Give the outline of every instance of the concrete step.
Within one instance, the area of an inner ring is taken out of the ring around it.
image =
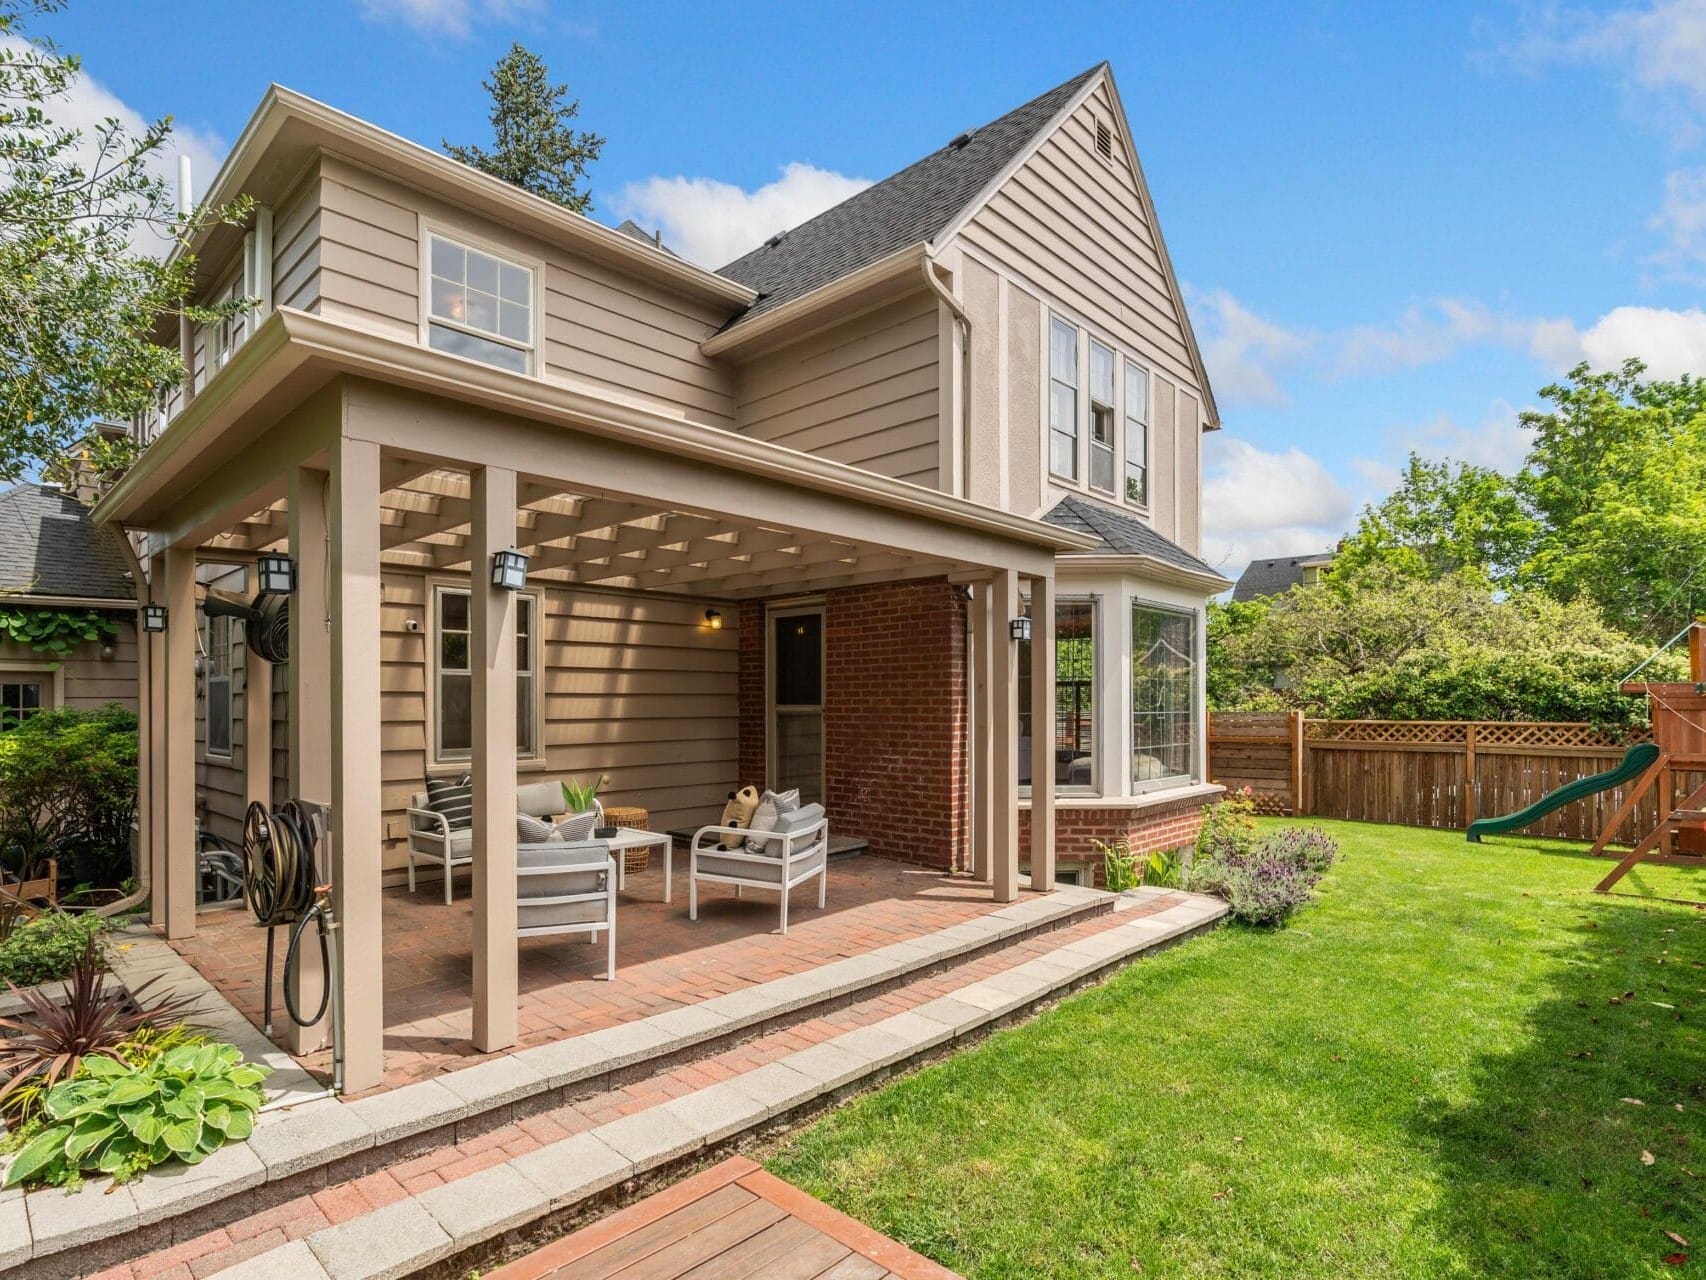
[[[184,991],[198,999],[193,1018],[277,1070],[268,1087],[283,1105],[262,1115],[250,1140],[221,1150],[197,1167],[165,1166],[124,1187],[94,1181],[76,1196],[54,1190],[0,1194],[0,1270],[17,1267],[20,1277],[77,1277],[162,1249],[327,1187],[349,1182],[414,1157],[694,1061],[736,1042],[776,1031],[1033,938],[1111,912],[1116,899],[1099,891],[1064,885],[959,924],[817,968],[572,1038],[503,1054],[442,1076],[349,1101],[326,1096],[311,1076],[266,1040],[166,944],[150,935],[135,935],[113,959],[127,984],[158,975],[161,988]]]
[[[654,1075],[629,1090],[641,1103],[606,1119],[598,1108],[530,1117],[463,1148],[459,1165],[435,1164],[442,1177],[420,1172],[431,1158],[399,1164],[400,1178],[378,1173],[190,1240],[144,1260],[139,1270],[114,1269],[109,1280],[132,1280],[176,1264],[192,1266],[194,1276],[236,1280],[287,1275],[303,1280],[378,1280],[421,1273],[462,1274],[538,1244],[716,1154],[814,1114],[905,1069],[1009,1022],[1144,955],[1214,926],[1227,912],[1223,902],[1194,895],[1153,893],[1123,900],[1117,912],[933,977],[921,976],[905,986],[794,1030],[783,1030],[724,1054],[719,1062],[740,1067],[719,1080],[692,1066]],[[680,1084],[699,1078],[713,1081],[681,1092]]]

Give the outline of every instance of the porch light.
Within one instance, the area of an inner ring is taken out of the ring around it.
[[[1010,620],[1010,636],[1014,641],[1027,642],[1031,640],[1032,634],[1031,618],[1022,616]]]
[[[163,633],[167,629],[168,607],[162,604],[151,603],[143,606],[142,613],[143,627],[146,632],[153,633]]]
[[[717,609],[707,609],[704,615],[705,621],[708,627],[714,630],[721,629],[722,625],[722,614]]]
[[[293,559],[288,555],[274,552],[261,555],[257,561],[257,570],[260,593],[264,595],[289,595],[296,591],[296,568]]]
[[[491,584],[504,590],[519,591],[525,587],[529,557],[513,547],[493,554]]]

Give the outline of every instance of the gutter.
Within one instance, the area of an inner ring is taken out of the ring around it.
[[[723,356],[744,350],[783,331],[790,340],[799,336],[798,327],[810,317],[876,285],[901,278],[918,264],[929,260],[929,246],[922,241],[902,248],[884,258],[799,296],[749,320],[740,320],[702,342],[699,349],[706,356]],[[836,321],[851,318],[841,314]]]
[[[1062,570],[1079,569],[1127,572],[1138,570],[1151,579],[1218,592],[1234,585],[1231,580],[1210,569],[1195,570],[1143,553],[1092,552],[1087,554],[1068,553],[1057,560],[1057,577]]]

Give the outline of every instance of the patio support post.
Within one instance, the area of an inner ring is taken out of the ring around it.
[[[165,743],[167,696],[164,636],[143,631],[140,636],[143,643],[147,675],[145,711],[146,739],[142,744],[146,761],[146,801],[142,816],[146,826],[151,888],[150,923],[163,929],[166,924],[167,867]],[[150,559],[149,580],[143,596],[144,603],[165,603],[165,556],[157,554]]]
[[[1056,855],[1055,842],[1055,584],[1051,575],[1031,578],[1030,694],[1031,750],[1030,877],[1032,890],[1047,892],[1054,888]]]
[[[168,609],[168,626],[162,636],[165,674],[165,752],[163,881],[156,891],[165,893],[165,925],[168,939],[192,938],[196,925],[195,743],[197,616],[195,589],[195,547],[170,547],[164,554],[165,603]]]
[[[994,813],[991,845],[993,896],[997,902],[1013,902],[1018,892],[1018,842],[1017,819],[1018,785],[1018,736],[1017,643],[1010,635],[1010,621],[1019,615],[1018,575],[1012,569],[998,569],[993,576],[989,625],[985,630],[990,639],[991,661],[990,735],[992,747],[991,798]]]
[[[491,585],[492,556],[515,544],[517,481],[514,470],[481,467],[472,471],[470,539],[470,641],[473,805],[473,1038],[476,1049],[487,1053],[514,1045],[518,1034],[518,980],[516,858],[517,669],[515,592]]]
[[[989,713],[991,653],[989,630],[990,606],[990,586],[985,582],[970,585],[973,646],[972,778],[970,795],[973,853],[971,870],[976,879],[987,881],[991,878],[991,846],[994,810],[991,803],[992,745]]]
[[[295,467],[289,471],[287,497],[289,548],[297,567],[297,590],[289,597],[288,798],[330,805],[332,797],[332,709],[328,503],[330,476],[323,470]],[[283,975],[301,1010],[319,1006],[325,977],[318,947],[305,945],[298,949],[296,969]],[[294,1054],[315,1052],[327,1042],[329,1029],[324,1022],[305,1028],[283,1018],[286,1046]],[[322,849],[320,873],[326,875],[328,851]]]
[[[380,557],[380,447],[375,443],[344,438],[336,443],[328,511],[331,540],[331,699],[324,709],[331,722],[331,874],[340,945],[338,988],[345,1023],[345,1087],[350,1094],[378,1086],[383,1078],[382,801],[380,675],[381,568]]]
[[[272,761],[273,750],[272,699],[272,665],[257,654],[248,642],[248,624],[245,624],[244,675],[244,746],[245,804],[259,802],[270,807],[272,802]]]

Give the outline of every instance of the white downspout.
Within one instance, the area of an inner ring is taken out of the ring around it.
[[[960,475],[957,479],[960,497],[969,497],[970,470],[972,359],[971,320],[963,305],[941,281],[936,273],[937,261],[926,252],[921,266],[927,285],[950,310],[961,332],[962,352],[959,420],[956,426],[960,443]]]

